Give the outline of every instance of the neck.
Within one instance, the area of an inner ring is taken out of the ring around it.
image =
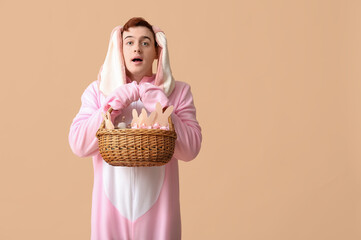
[[[126,75],[127,73],[127,75],[131,80],[132,81],[136,81],[139,85],[139,83],[143,78],[144,77],[146,76],[151,77],[153,74],[151,70],[149,71],[145,74],[133,74],[128,71],[127,71]]]

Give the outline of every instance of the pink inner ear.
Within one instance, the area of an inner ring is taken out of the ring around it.
[[[153,28],[154,33],[160,32],[161,30],[159,27],[152,25],[152,30]]]
[[[159,45],[158,51],[158,55],[157,70],[155,82],[155,85],[158,86],[162,88],[163,84],[163,76],[162,59],[162,49]]]

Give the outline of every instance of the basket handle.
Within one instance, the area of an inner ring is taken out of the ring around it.
[[[174,126],[170,115],[168,119],[169,125],[169,129],[170,131],[174,131]]]
[[[174,130],[174,126],[171,118],[171,114],[168,118],[169,128],[170,131],[173,131]],[[100,129],[104,129],[105,127],[105,120],[103,120],[101,124]],[[108,107],[110,108],[106,111],[110,114],[112,113],[113,109],[112,107]],[[166,109],[161,110],[164,112]]]
[[[103,120],[100,126],[100,129],[104,129],[105,127],[105,120]],[[109,112],[110,115],[113,110],[113,108],[111,107],[106,111]]]

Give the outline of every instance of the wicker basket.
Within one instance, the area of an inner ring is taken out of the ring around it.
[[[153,129],[105,129],[105,122],[104,119],[96,134],[99,145],[99,151],[104,160],[109,164],[115,166],[140,167],[160,166],[169,162],[173,155],[175,146],[175,141],[177,136],[170,116],[169,118],[169,130]],[[108,112],[111,113],[113,109],[109,108]]]

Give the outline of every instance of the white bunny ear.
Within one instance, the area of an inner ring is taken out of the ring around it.
[[[167,96],[169,96],[172,92],[175,86],[175,81],[172,75],[172,73],[170,65],[169,57],[167,45],[167,40],[164,33],[159,28],[155,27],[153,27],[154,33],[155,31],[156,40],[159,46],[158,51],[158,61],[157,72],[155,81],[155,85],[161,87],[164,91]]]
[[[112,31],[111,36],[109,42],[107,54],[104,62],[98,75],[100,79],[99,90],[107,97],[113,90],[122,85],[126,83],[126,77],[125,64],[123,59],[122,46],[122,40],[121,36],[122,26],[118,25]]]

